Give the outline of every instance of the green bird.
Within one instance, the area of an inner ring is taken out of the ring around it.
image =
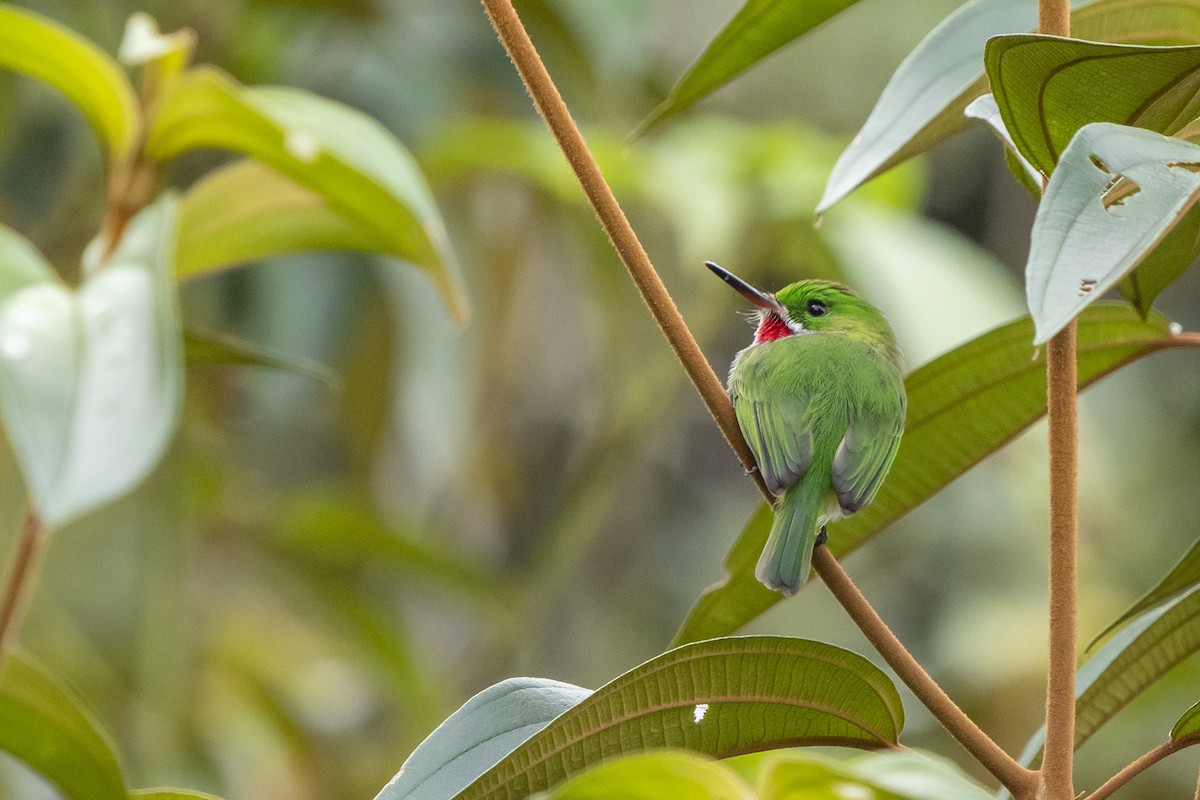
[[[774,294],[762,292],[710,261],[706,266],[757,306],[755,340],[734,358],[727,385],[740,427],[755,457],[764,482],[776,499],[776,516],[755,575],[767,587],[793,596],[808,578],[814,547],[825,542],[827,522],[853,513],[873,500],[895,457],[904,428],[906,411],[902,356],[893,331],[882,313],[844,285],[822,280],[805,280],[791,284]]]

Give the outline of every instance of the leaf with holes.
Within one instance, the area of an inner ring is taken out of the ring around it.
[[[40,280],[0,280],[9,290],[0,297],[0,412],[37,511],[48,525],[62,524],[133,489],[155,465],[173,434],[180,412],[183,375],[178,311],[171,271],[174,242],[175,201],[169,196],[134,217],[107,263],[88,276],[76,292],[46,273]],[[10,267],[0,264],[0,274]]]
[[[1194,588],[1146,612],[1117,633],[1078,669],[1076,680],[1075,748],[1079,747],[1118,712],[1173,668],[1200,650],[1200,586]],[[1032,738],[1022,756],[1022,763],[1035,765],[1040,762],[1044,728]]]
[[[1089,650],[1115,630],[1154,607],[1185,591],[1190,590],[1200,584],[1200,539],[1198,539],[1168,574],[1095,638],[1088,646]]]
[[[969,123],[962,113],[967,104],[989,90],[984,68],[985,45],[990,37],[1029,31],[1036,27],[1036,4],[1021,0],[971,0],[949,16],[920,43],[896,70],[859,133],[841,155],[831,174],[818,210],[826,210],[865,182],[963,129]],[[1199,0],[1077,0],[1072,3],[1072,34],[1081,39],[1163,45],[1200,43],[1200,26],[1195,24],[1195,12],[1200,6]]]
[[[1200,146],[1141,129],[1107,123],[1094,123],[1081,128],[1062,156],[1060,166],[1051,178],[1034,222],[1026,271],[1027,300],[1035,326],[1035,344],[1043,344],[1085,308],[1129,273],[1169,232],[1200,197]]]
[[[44,82],[61,92],[81,111],[115,157],[123,157],[132,148],[136,127],[136,103],[133,88],[118,65],[95,45],[56,23],[31,12],[0,4],[0,67],[17,71]]]
[[[1034,329],[1028,317],[979,337],[911,373],[906,380],[909,405],[904,438],[889,475],[872,504],[850,517],[829,525],[829,548],[838,557],[852,551],[928,498],[1046,413],[1045,355],[1029,343]],[[727,577],[701,594],[674,640],[676,644],[731,633],[781,600],[781,594],[767,590],[754,578],[754,568],[770,528],[770,510],[762,505],[735,543],[725,562]],[[1128,304],[1102,303],[1085,310],[1078,325],[1079,387],[1087,386],[1123,365],[1160,349],[1200,346],[1195,336],[1174,336],[1166,319],[1154,313],[1145,322]]]
[[[213,67],[201,67],[186,71],[173,83],[151,123],[146,146],[149,157],[164,162],[196,148],[228,149],[259,160],[319,196],[343,221],[339,224],[310,202],[303,212],[305,220],[319,220],[321,237],[343,246],[351,238],[355,249],[367,248],[402,259],[422,269],[437,287],[454,319],[465,322],[467,308],[442,222],[430,192],[412,156],[382,125],[359,111],[302,90],[277,87],[244,87]],[[262,255],[264,244],[256,244],[245,234],[251,224],[270,225],[267,241],[275,248],[310,247],[314,242],[277,214],[271,214],[270,205],[304,205],[304,201],[279,181],[267,179],[251,199],[231,200],[228,209],[213,201],[211,185],[206,198],[194,198],[187,222],[194,229],[217,229],[227,238],[211,247],[190,231],[180,237],[203,252],[182,256],[189,275],[226,266],[215,261],[214,251],[224,258],[242,259]],[[247,172],[220,175],[226,186],[245,181]],[[346,229],[346,223],[355,228],[353,235]]]
[[[668,97],[638,128],[644,132],[673,115],[681,113],[742,72],[789,43],[799,38],[858,0],[810,0],[801,4],[788,0],[746,0],[745,4],[723,28],[671,90]]]

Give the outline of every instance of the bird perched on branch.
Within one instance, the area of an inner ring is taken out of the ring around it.
[[[755,573],[765,586],[793,596],[808,578],[814,547],[825,541],[827,522],[853,513],[873,500],[896,455],[905,424],[906,405],[902,358],[895,335],[882,313],[844,285],[822,280],[805,280],[791,284],[773,294],[761,291],[710,261],[707,266],[757,307],[754,341],[733,360],[727,386],[740,427],[754,455],[767,488],[776,498],[776,517]]]

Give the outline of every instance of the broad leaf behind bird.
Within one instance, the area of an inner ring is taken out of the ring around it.
[[[793,596],[808,578],[813,550],[828,521],[851,514],[872,501],[894,460],[904,428],[906,408],[902,357],[892,329],[880,311],[843,285],[823,280],[800,280],[771,295],[760,291],[710,261],[706,266],[759,308],[754,342],[737,354],[731,367],[727,386],[741,430],[754,454],[767,487],[777,497],[776,518],[755,573],[765,586]]]

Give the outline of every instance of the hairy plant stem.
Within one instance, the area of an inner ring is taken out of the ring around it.
[[[48,530],[33,510],[29,508],[25,515],[15,543],[4,594],[0,606],[0,668],[11,646],[15,641],[31,596],[36,585],[48,536]]]
[[[1164,758],[1187,747],[1200,743],[1200,736],[1194,736],[1166,742],[1152,749],[1128,765],[1094,791],[1086,796],[1087,800],[1103,800],[1111,795],[1123,786],[1134,777]],[[1200,783],[1196,789],[1200,795]]]
[[[737,424],[733,408],[720,381],[708,363],[666,289],[593,158],[584,139],[509,0],[481,0],[485,10],[537,108],[561,148],[602,225],[648,307],[731,448],[769,503],[773,500],[757,470],[754,457]],[[1031,797],[1037,776],[1010,757],[952,702],[892,633],[826,548],[818,548],[814,563],[818,573],[853,620],[901,678],[955,738],[1018,799]]]
[[[1073,319],[1068,326],[1052,338],[1047,347],[1047,405],[1049,449],[1049,648],[1046,699],[1044,756],[1040,772],[1039,797],[1045,800],[1073,800],[1075,794],[1073,772],[1075,721],[1076,639],[1078,570],[1077,563],[1077,381],[1077,324]],[[1070,12],[1068,0],[1039,0],[1039,33],[1065,37],[1070,36]]]

